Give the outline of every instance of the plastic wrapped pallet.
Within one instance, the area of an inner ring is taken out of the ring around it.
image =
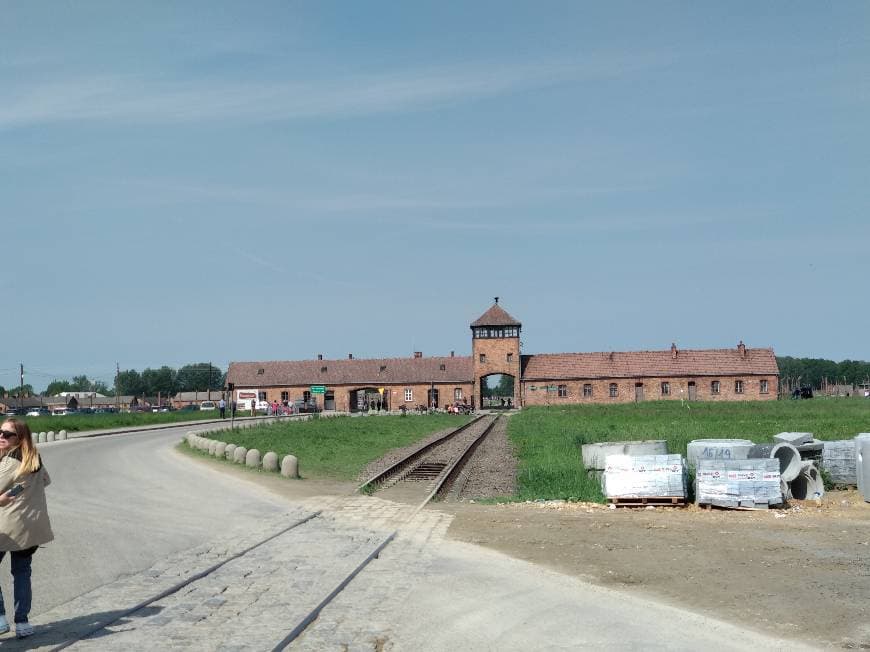
[[[607,498],[686,497],[686,467],[684,459],[679,455],[643,455],[639,456],[619,455],[607,455],[603,483],[604,492]]]
[[[833,483],[846,485],[856,485],[857,481],[856,466],[856,447],[854,438],[849,440],[829,441],[824,442],[821,466],[828,474]]]
[[[699,460],[695,488],[696,501],[701,504],[732,508],[767,508],[771,505],[777,505],[783,502],[778,459],[748,459],[746,460]]]

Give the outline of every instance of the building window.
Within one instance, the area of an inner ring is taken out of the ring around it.
[[[760,380],[760,393],[765,394],[769,393],[769,387],[768,380],[764,379],[766,380]]]
[[[618,396],[618,385],[615,383],[610,383],[609,386],[609,397],[614,398]]]
[[[289,392],[285,391],[282,391],[281,394],[281,401],[288,401],[289,399]]]
[[[717,396],[720,392],[720,381],[716,380],[711,382],[711,393]]]
[[[736,394],[742,394],[743,392],[744,385],[742,380],[735,380],[734,390]]]
[[[669,396],[670,394],[670,389],[669,382],[662,382],[661,385],[661,392],[662,396]]]
[[[584,398],[591,398],[593,395],[593,391],[592,384],[583,384],[583,394]]]
[[[307,403],[311,401],[311,392],[307,390],[303,392],[303,400],[306,404]]]
[[[263,401],[267,400],[267,393],[264,391],[260,391],[262,392],[258,392],[258,400]]]
[[[562,398],[566,398],[568,395],[567,385],[558,385],[558,397]]]
[[[482,363],[486,363],[486,354],[479,354],[479,362]]]
[[[455,401],[459,401],[463,399],[463,395],[462,388],[455,388],[454,391],[454,399]]]
[[[506,356],[506,361],[509,363],[511,363],[513,358],[513,353],[507,353]]]
[[[412,402],[413,400],[413,393],[412,389],[408,388],[407,387],[404,391],[404,398],[405,402]]]

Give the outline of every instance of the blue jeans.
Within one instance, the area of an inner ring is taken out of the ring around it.
[[[24,550],[11,552],[11,572],[13,576],[14,604],[15,610],[14,619],[15,623],[27,622],[32,602],[31,571],[31,564],[32,556],[37,549],[37,545]],[[0,614],[6,614],[2,594],[0,590]],[[0,563],[4,557],[7,551],[0,551]]]

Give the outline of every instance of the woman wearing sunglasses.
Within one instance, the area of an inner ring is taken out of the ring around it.
[[[25,422],[7,418],[0,427],[0,561],[10,551],[14,594],[14,620],[17,639],[32,635],[34,631],[28,620],[32,597],[31,578],[31,566],[32,556],[39,546],[54,539],[46,506],[45,488],[50,482],[50,478],[33,443],[30,428]],[[10,631],[2,595],[0,591],[0,635]]]

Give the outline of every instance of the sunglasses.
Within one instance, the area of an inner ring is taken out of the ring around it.
[[[4,430],[0,430],[0,438],[5,439],[7,439],[18,436],[17,432],[8,431]]]

